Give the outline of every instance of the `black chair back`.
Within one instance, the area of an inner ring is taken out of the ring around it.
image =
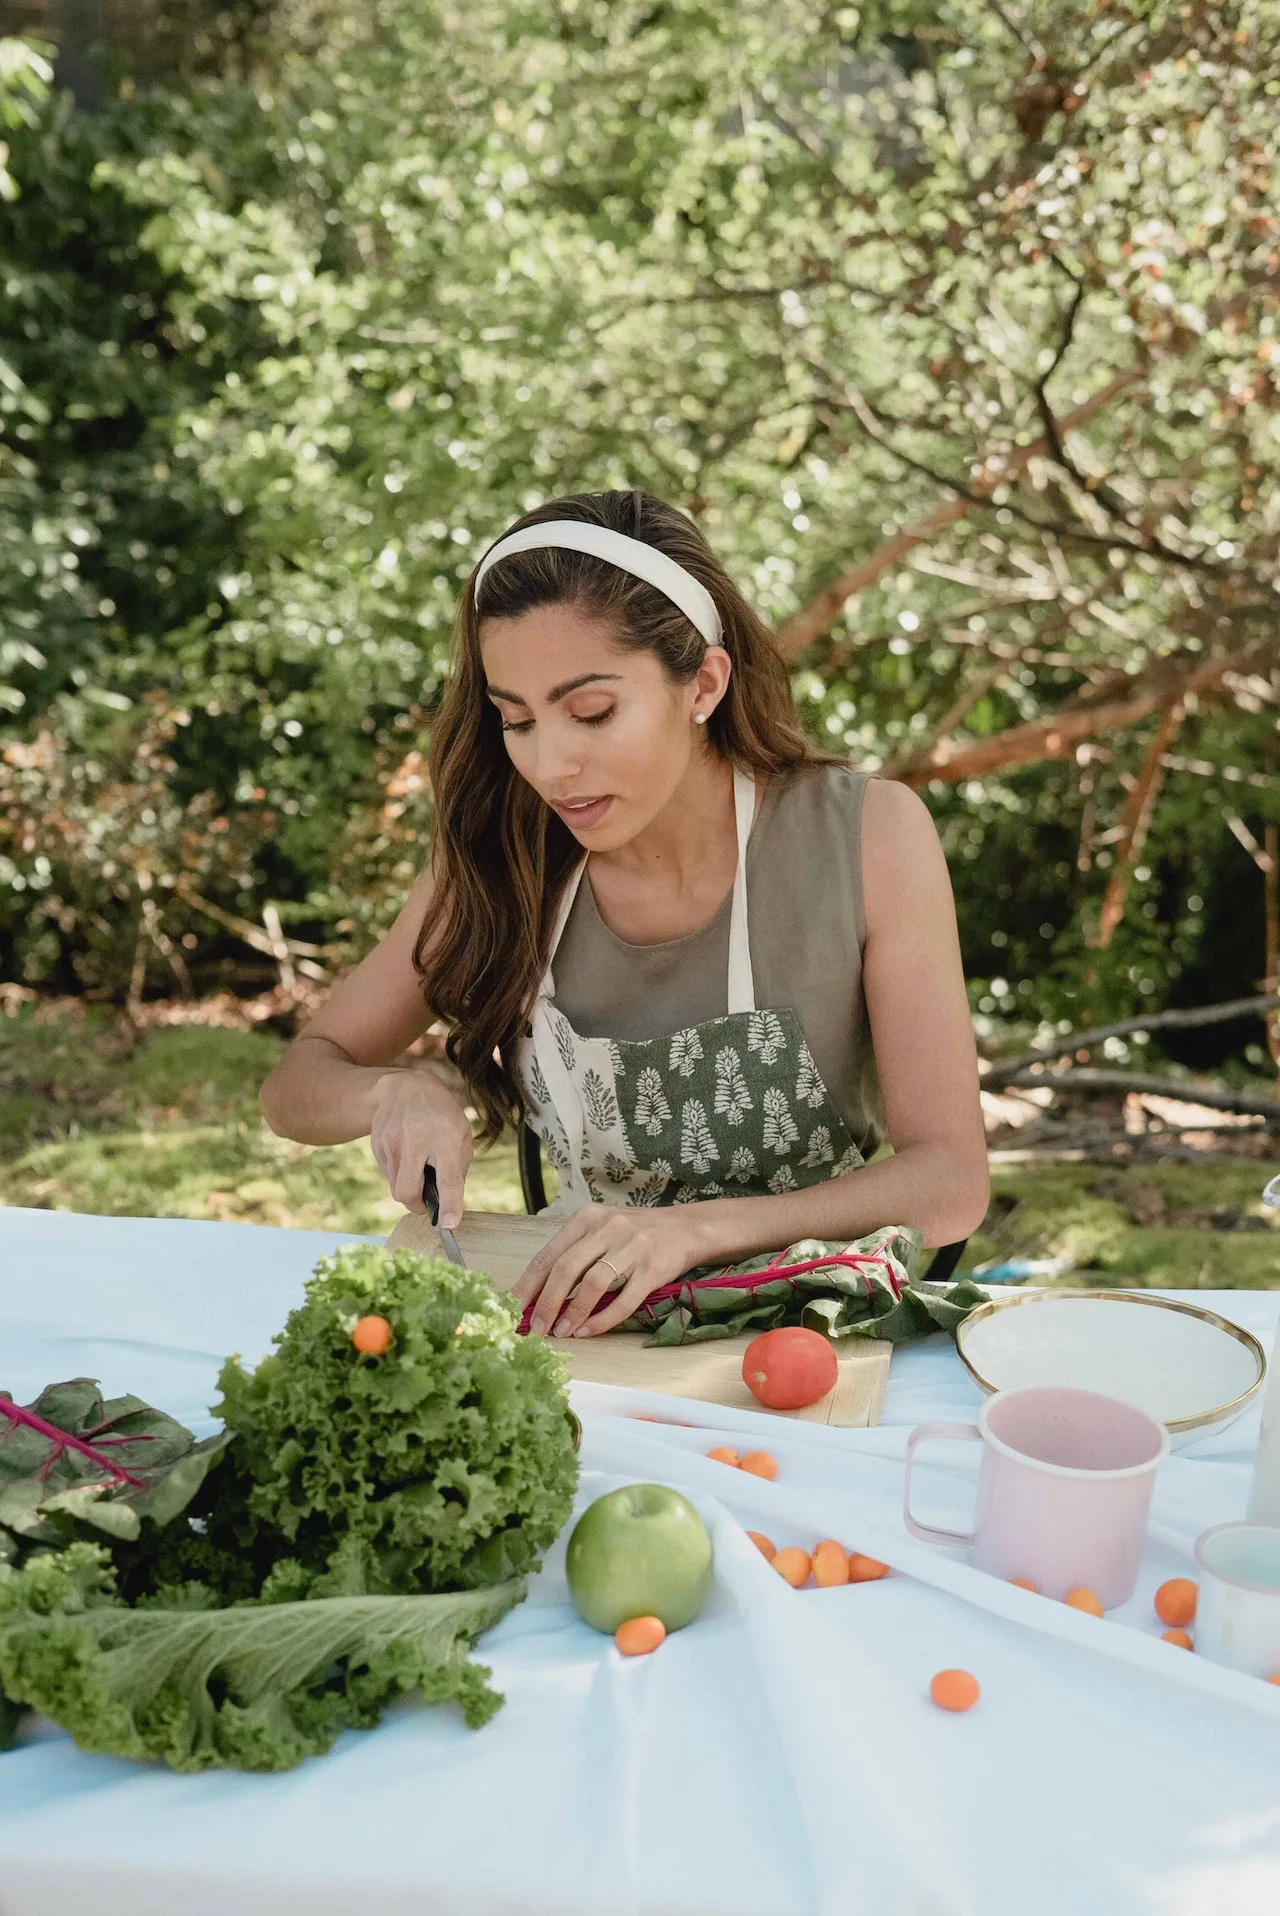
[[[523,1198],[527,1214],[536,1215],[547,1203],[539,1135],[526,1123],[522,1123],[517,1137],[517,1158]]]

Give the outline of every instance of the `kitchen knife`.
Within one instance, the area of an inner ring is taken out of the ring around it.
[[[461,1252],[453,1232],[440,1226],[438,1222],[439,1212],[439,1197],[436,1173],[432,1164],[424,1166],[423,1196],[431,1223],[438,1233],[449,1261],[466,1269],[466,1261]]]

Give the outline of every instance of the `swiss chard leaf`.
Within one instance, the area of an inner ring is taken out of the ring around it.
[[[20,1554],[14,1543],[60,1546],[81,1533],[79,1525],[123,1543],[137,1540],[144,1517],[161,1526],[185,1508],[231,1435],[224,1431],[197,1443],[184,1425],[132,1395],[105,1401],[96,1380],[80,1378],[47,1387],[32,1405],[20,1406],[0,1393],[0,1559]]]
[[[652,1294],[621,1329],[650,1331],[649,1343],[666,1346],[764,1331],[784,1325],[803,1325],[838,1341],[850,1337],[905,1343],[944,1330],[952,1334],[987,1294],[963,1278],[946,1290],[925,1291],[913,1285],[912,1270],[921,1246],[921,1233],[915,1227],[885,1226],[845,1246],[805,1239],[778,1253],[748,1258],[730,1266],[698,1270]]]
[[[803,1239],[776,1253],[755,1255],[728,1266],[702,1267],[652,1293],[622,1328],[650,1331],[649,1343],[666,1346],[761,1331],[802,1322],[808,1308],[810,1325],[831,1336],[844,1335],[884,1299],[891,1301],[910,1281],[910,1265],[921,1234],[903,1227],[884,1227],[845,1246]],[[835,1308],[815,1319],[811,1309],[815,1299],[830,1299]],[[882,1267],[893,1273],[893,1287],[881,1280]],[[857,1269],[849,1269],[838,1260],[858,1257]]]

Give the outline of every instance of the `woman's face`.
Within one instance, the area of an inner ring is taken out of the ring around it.
[[[507,749],[514,768],[562,818],[585,847],[601,853],[628,843],[665,809],[707,743],[695,716],[712,712],[729,678],[728,654],[720,647],[710,648],[695,679],[673,684],[653,652],[617,646],[607,622],[568,605],[539,607],[515,619],[485,619],[481,629],[481,650],[489,697],[501,717]]]

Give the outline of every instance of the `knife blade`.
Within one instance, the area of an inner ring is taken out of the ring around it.
[[[439,1197],[436,1171],[430,1163],[424,1166],[423,1195],[430,1220],[440,1238],[449,1261],[466,1269],[466,1261],[462,1254],[452,1231],[439,1225]]]

